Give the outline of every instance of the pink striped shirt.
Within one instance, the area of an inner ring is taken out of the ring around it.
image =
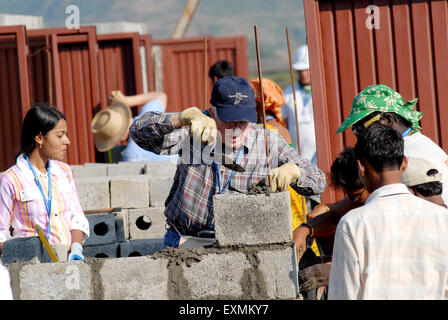
[[[12,237],[24,237],[37,236],[34,226],[38,224],[45,234],[49,224],[49,219],[44,200],[35,180],[34,176],[23,154],[18,157],[15,165],[2,174],[0,178],[0,243],[11,238],[10,227],[14,228]],[[49,242],[63,244],[71,246],[71,230],[81,230],[85,240],[89,235],[89,224],[81,207],[70,167],[65,163],[54,160],[50,160],[52,193],[53,197],[51,209]],[[34,168],[46,196],[48,192],[48,181],[47,175]]]

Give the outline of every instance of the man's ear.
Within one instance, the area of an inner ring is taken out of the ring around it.
[[[359,171],[360,176],[365,177],[365,167],[360,160],[357,160],[357,163]]]
[[[400,168],[400,173],[403,173],[406,169],[408,165],[408,160],[406,156],[403,156],[403,160],[401,165]]]

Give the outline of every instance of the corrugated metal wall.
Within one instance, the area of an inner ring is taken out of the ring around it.
[[[196,106],[203,109],[206,100],[208,106],[212,87],[212,83],[208,76],[208,70],[218,60],[227,60],[234,66],[236,74],[244,77],[248,77],[248,67],[246,41],[246,37],[221,38],[207,37],[207,44],[205,44],[205,37],[199,38],[175,39],[154,41],[152,45],[160,45],[162,49],[163,77],[163,89],[168,96],[167,111],[171,112],[180,111],[187,107]],[[207,45],[207,63],[204,71],[205,49]],[[207,82],[207,86],[203,85]]]
[[[15,162],[15,157],[20,148],[21,124],[24,115],[30,107],[28,68],[27,59],[28,47],[26,43],[26,31],[24,26],[12,27],[4,27],[0,35],[0,116],[0,172]]]
[[[349,113],[354,96],[368,85],[383,83],[400,92],[406,101],[416,97],[420,98],[416,108],[424,114],[421,122],[423,133],[432,139],[444,149],[448,151],[448,133],[445,127],[448,122],[448,91],[446,87],[448,83],[448,10],[447,1],[352,1],[304,0],[304,4],[309,50],[314,112],[316,126],[317,146],[319,167],[329,174],[332,162],[345,145],[354,145],[356,141],[351,130],[335,135],[336,130]],[[334,201],[342,198],[342,192],[337,192],[330,186],[323,195],[323,201]],[[366,8],[374,4],[373,11]],[[375,30],[375,22],[379,24]]]
[[[50,101],[67,116],[68,136],[71,142],[67,155],[67,162],[71,164],[90,162],[95,162],[95,150],[93,138],[89,131],[92,117],[92,110],[100,105],[98,86],[96,31],[94,27],[82,27],[78,30],[69,30],[65,28],[57,28],[29,30],[27,34],[31,43],[49,48],[37,52],[30,62],[30,67],[32,71],[32,87],[33,97],[37,99],[31,103]],[[51,52],[50,59],[47,55]]]

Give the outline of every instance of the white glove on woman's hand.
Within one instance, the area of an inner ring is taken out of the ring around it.
[[[79,260],[84,260],[84,257],[82,253],[83,252],[83,248],[81,244],[77,242],[73,242],[71,246],[71,250],[69,255],[68,257],[68,261]]]

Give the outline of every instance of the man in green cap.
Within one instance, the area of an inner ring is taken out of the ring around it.
[[[368,86],[354,98],[350,114],[335,133],[339,133],[345,130],[351,126],[355,135],[358,136],[373,122],[378,121],[383,124],[390,126],[400,133],[404,139],[404,154],[408,157],[422,157],[433,163],[435,167],[442,175],[442,183],[447,187],[443,188],[442,197],[445,203],[448,203],[448,154],[429,138],[422,134],[419,122],[422,117],[422,113],[414,110],[418,99],[416,98],[405,103],[400,94],[385,85],[384,84]]]
[[[422,134],[419,122],[422,117],[422,113],[414,110],[417,99],[413,99],[405,103],[400,94],[387,86],[382,84],[368,86],[354,98],[350,114],[335,133],[339,133],[351,127],[356,137],[360,135],[373,123],[377,121],[385,125],[391,126],[404,137],[404,154],[408,157],[417,157],[424,158],[432,163],[437,170],[442,174],[442,182],[443,186],[442,197],[445,203],[448,203],[448,155],[436,144],[430,139]],[[330,207],[326,212],[312,219],[298,227],[293,235],[299,260],[306,247],[306,240],[311,234],[315,237],[324,237],[334,234],[339,219],[347,212],[362,205],[353,200],[348,196]]]

